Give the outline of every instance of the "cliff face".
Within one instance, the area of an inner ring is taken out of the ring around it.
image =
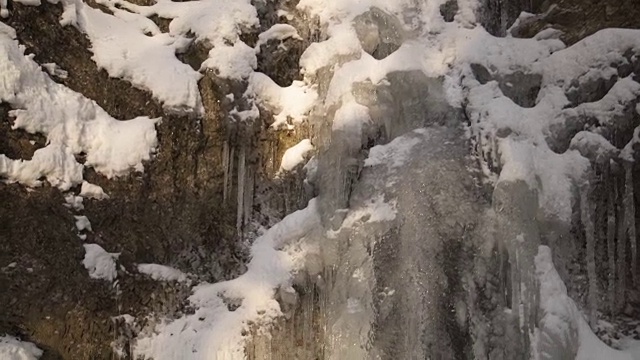
[[[3,267],[0,273],[0,332],[28,337],[46,351],[42,359],[112,359],[112,345],[126,329],[113,318],[126,313],[141,318],[153,313],[172,315],[184,311],[182,302],[190,290],[181,284],[163,285],[136,271],[136,264],[151,263],[170,265],[192,274],[200,281],[218,282],[243,272],[248,247],[241,237],[243,231],[250,232],[250,223],[236,228],[239,149],[246,151],[246,167],[250,170],[257,200],[249,211],[268,205],[272,211],[261,215],[261,221],[267,225],[304,204],[301,183],[293,176],[273,181],[283,152],[301,139],[303,130],[281,131],[268,130],[267,116],[250,128],[235,128],[228,120],[229,107],[223,102],[231,84],[206,76],[198,82],[206,114],[201,117],[185,116],[166,111],[150,94],[123,80],[111,77],[92,60],[91,45],[84,35],[74,27],[60,25],[61,5],[27,6],[15,3],[9,17],[1,20],[16,30],[18,40],[39,64],[55,63],[69,75],[52,78],[91,99],[116,119],[130,119],[137,116],[162,117],[158,129],[158,154],[145,165],[145,171],[109,180],[91,169],[85,171],[84,179],[102,187],[110,198],[101,201],[85,199],[83,211],[68,209],[61,191],[48,185],[32,189],[16,184],[0,183],[0,262]],[[84,255],[83,242],[75,233],[75,214],[88,216],[93,231],[86,233],[86,243],[95,243],[112,253],[119,253],[117,285],[89,278],[82,262]],[[45,145],[46,138],[11,129],[10,107],[3,103],[0,108],[0,152],[12,159],[30,159],[35,150]],[[291,81],[281,68],[282,62],[264,63],[263,68],[281,74],[284,82]],[[185,61],[197,62],[201,45],[194,44],[184,55]],[[231,151],[227,156],[227,170],[223,167],[225,147]]]
[[[112,359],[117,348],[124,359],[131,356],[129,344],[141,329],[152,326],[160,317],[175,318],[196,312],[186,301],[196,283],[214,283],[234,278],[247,271],[251,240],[290,213],[305,207],[310,199],[318,194],[323,226],[335,229],[346,215],[332,217],[336,211],[368,201],[368,187],[357,182],[376,177],[361,169],[369,150],[415,128],[434,124],[456,126],[463,112],[471,123],[474,111],[463,101],[461,109],[444,106],[442,78],[400,72],[391,74],[383,87],[362,81],[354,91],[355,102],[368,108],[370,125],[356,141],[335,131],[326,119],[339,117],[337,106],[316,109],[293,127],[291,115],[278,127],[273,127],[274,117],[286,110],[245,96],[264,89],[244,78],[225,77],[225,67],[207,68],[203,65],[213,47],[209,40],[195,40],[177,51],[177,58],[201,74],[197,84],[203,113],[170,108],[151,92],[109,73],[95,64],[93,45],[79,26],[60,25],[66,4],[31,6],[14,2],[2,22],[15,30],[17,40],[39,65],[54,63],[67,74],[52,71],[51,79],[92,100],[115,119],[124,120],[142,116],[162,119],[157,125],[157,153],[144,163],[144,170],[110,178],[87,165],[81,179],[101,187],[109,197],[101,200],[85,197],[82,208],[71,206],[65,197],[82,192],[78,182],[65,192],[46,182],[36,188],[0,181],[0,317],[0,334],[19,336],[37,344],[44,352],[42,359]],[[475,321],[441,319],[442,328],[447,328],[448,346],[458,346],[456,358],[482,353],[493,359],[514,358],[512,344],[526,345],[504,334],[519,327],[499,307],[521,301],[509,282],[516,252],[496,246],[486,263],[477,260],[472,270],[469,249],[457,243],[444,250],[444,274],[424,280],[434,282],[455,300],[438,297],[435,307],[456,311],[467,300],[465,311],[478,315]],[[495,188],[493,209],[506,208],[510,228],[499,228],[497,237],[503,237],[506,245],[521,233],[541,238],[529,244],[552,246],[555,264],[571,295],[583,307],[610,313],[610,320],[639,317],[638,294],[631,289],[624,302],[599,300],[595,309],[588,296],[588,278],[595,270],[583,260],[595,251],[598,274],[611,273],[611,248],[604,240],[589,250],[585,222],[576,206],[569,228],[541,220],[542,236],[529,228],[537,210],[520,206],[535,197],[517,183]],[[606,1],[568,0],[546,1],[484,1],[476,9],[479,21],[492,35],[505,36],[508,30],[515,38],[532,38],[547,28],[562,30],[556,35],[569,46],[602,29],[613,27],[640,28],[640,9],[630,0]],[[302,78],[314,80],[319,96],[326,99],[335,67],[322,67],[303,74],[300,70],[301,56],[310,45],[329,37],[319,19],[303,15],[292,2],[253,2],[259,22],[237,33],[242,43],[258,49],[253,67],[280,87],[295,89]],[[295,351],[302,358],[327,355],[324,323],[332,320],[322,302],[333,296],[347,302],[337,286],[332,292],[314,276],[343,270],[338,263],[330,271],[314,269],[295,285],[292,295],[280,288],[276,296],[287,316],[279,320],[272,335],[281,342],[263,339],[256,329],[247,352],[250,358],[285,358]],[[596,226],[599,238],[606,239],[605,213],[613,218],[613,227],[628,220],[616,209],[638,205],[640,167],[632,164],[630,170],[592,164],[599,181],[591,191],[593,211],[601,215]],[[393,17],[378,9],[368,12],[357,31],[363,52],[381,60],[396,51],[409,33],[403,33]],[[484,85],[496,79],[502,92],[523,108],[534,107],[541,86],[542,76],[525,72],[502,74],[479,63],[471,65],[474,78]],[[0,102],[0,153],[11,159],[32,159],[35,151],[48,145],[46,136],[12,129],[17,106]],[[569,96],[573,106],[602,99],[619,79],[640,77],[640,62],[630,53],[628,63],[617,66],[616,79],[578,85]],[[98,244],[109,253],[117,253],[116,282],[93,279],[87,273],[83,244]],[[282,172],[281,161],[286,150],[309,138],[320,148],[319,178],[312,179],[313,166]],[[404,267],[390,252],[376,257],[359,248],[357,254],[382,270],[371,276],[380,282],[375,290],[386,291],[381,284],[395,282],[383,271]],[[138,264],[165,264],[188,274],[189,281],[157,282],[138,270]],[[389,340],[374,339],[375,347],[392,348],[402,342],[400,334],[382,325],[401,321],[404,315],[394,308],[388,318],[377,318],[377,335],[392,334]],[[633,113],[623,125],[603,134],[619,151],[632,139],[638,116]],[[464,183],[464,189],[443,188],[446,178],[423,186],[485,205],[474,186]],[[416,227],[401,241],[393,235],[403,224],[385,230],[382,248],[399,243],[405,256],[413,257],[411,240],[423,232]],[[564,152],[584,122],[575,121],[575,126],[558,130],[548,141],[556,152]],[[408,307],[420,301],[374,299],[376,315],[385,307]],[[260,36],[281,22],[292,25],[297,34],[285,36],[286,27],[272,39]],[[451,21],[463,2],[449,1],[439,8],[446,21]],[[146,16],[164,33],[171,31],[170,20],[153,13]],[[110,14],[126,5],[87,1],[87,5]],[[462,279],[462,271],[472,271],[490,269],[486,279]],[[345,64],[357,55],[339,47],[336,64]],[[443,238],[459,237],[457,223],[437,233]],[[453,211],[438,200],[420,211]],[[79,229],[76,216],[85,216],[91,221],[91,231]],[[451,139],[457,161],[463,162],[463,144]],[[402,192],[403,203],[409,214],[415,195]],[[362,234],[352,229],[341,235],[346,244]],[[487,349],[472,348],[471,342],[485,335]],[[459,221],[465,228],[478,225],[479,220],[469,216]],[[87,153],[75,153],[77,163],[86,163]],[[610,279],[601,274],[597,281],[602,290]],[[299,103],[307,101],[294,92],[285,94]],[[495,327],[487,335],[478,330],[492,322]],[[455,265],[457,255],[469,260],[466,265]],[[625,186],[632,190],[632,200],[624,200]],[[423,173],[406,170],[410,177],[427,176]],[[436,253],[420,248],[420,252],[437,259]],[[622,282],[633,281],[635,274],[629,272]],[[129,322],[123,313],[137,318],[136,324]],[[517,19],[523,10],[535,14]],[[350,198],[352,190],[365,200]],[[228,299],[230,312],[238,306]],[[389,117],[403,120],[389,125]],[[474,288],[462,290],[461,281]],[[478,151],[479,158],[493,156]]]

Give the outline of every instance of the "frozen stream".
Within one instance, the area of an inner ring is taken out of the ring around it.
[[[469,336],[465,330],[464,295],[460,276],[470,267],[471,235],[483,210],[483,202],[469,169],[468,153],[460,129],[436,126],[426,129],[419,129],[396,139],[387,145],[373,148],[351,197],[350,210],[336,238],[336,254],[340,254],[330,298],[331,308],[338,307],[329,321],[331,346],[330,359],[355,358],[353,343],[365,347],[359,358],[386,359],[447,359],[466,358],[470,348]],[[361,343],[369,335],[370,343]],[[371,334],[366,333],[371,326]]]

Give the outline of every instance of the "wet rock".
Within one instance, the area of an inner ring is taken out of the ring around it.
[[[372,8],[372,9],[360,15],[354,19],[354,27],[364,51],[368,53],[377,59],[382,59],[388,56],[397,50],[403,42],[405,37],[404,31],[401,25],[397,19],[378,8]]]
[[[492,81],[497,81],[503,94],[509,98],[515,103],[521,107],[530,108],[535,106],[538,94],[540,90],[542,80],[542,76],[538,74],[525,73],[521,71],[517,71],[507,74],[492,74],[488,69],[481,65],[475,63],[470,65],[472,71],[477,80],[482,84]]]
[[[441,5],[440,8],[440,13],[443,18],[446,22],[452,22],[459,9],[457,0],[448,0],[448,1]]]
[[[37,7],[16,5],[11,17],[2,20],[16,29],[18,39],[39,63],[56,63],[68,72],[68,77],[55,80],[94,100],[111,115],[122,120],[139,116],[163,117],[158,127],[159,153],[146,164],[144,173],[135,173],[115,179],[107,179],[89,168],[85,170],[85,180],[102,187],[109,197],[106,201],[84,200],[84,213],[90,220],[94,231],[88,235],[87,241],[98,244],[108,251],[121,253],[118,262],[118,286],[99,280],[90,279],[82,263],[84,255],[83,242],[74,233],[74,213],[64,206],[64,197],[58,190],[45,186],[30,192],[17,185],[0,184],[0,268],[16,261],[20,270],[7,274],[0,272],[0,304],[13,304],[0,314],[0,333],[23,335],[45,350],[44,359],[112,359],[115,328],[111,317],[128,314],[140,320],[154,313],[171,317],[187,311],[184,300],[190,292],[186,286],[167,286],[136,274],[136,263],[155,263],[172,266],[196,275],[199,279],[214,282],[234,277],[245,270],[244,264],[248,256],[246,243],[241,241],[236,226],[237,202],[224,202],[225,174],[223,163],[223,149],[225,142],[232,148],[247,148],[247,198],[256,199],[255,206],[264,208],[263,225],[270,225],[287,213],[307,205],[303,186],[304,172],[275,181],[274,176],[286,148],[310,136],[304,125],[293,131],[275,131],[268,128],[270,116],[266,111],[262,118],[246,127],[230,126],[225,95],[236,92],[240,95],[244,88],[220,82],[207,75],[199,83],[206,113],[203,118],[181,117],[166,113],[150,94],[134,87],[124,81],[110,77],[93,63],[88,40],[74,27],[60,27],[61,6],[44,3]],[[9,107],[0,103],[0,152],[16,158],[29,158],[35,149],[45,143],[43,137],[10,130]],[[180,57],[197,69],[208,51],[203,44],[193,44],[189,51]],[[233,166],[226,189],[235,194],[238,190],[237,167]],[[277,81],[288,82],[284,73],[276,73]],[[153,326],[152,321],[141,321],[137,327]],[[239,151],[232,160],[237,165]],[[119,343],[130,341],[126,336]]]
[[[531,38],[544,29],[551,28],[564,32],[561,38],[568,46],[602,29],[611,27],[634,28],[640,27],[640,11],[633,0],[617,0],[601,2],[586,0],[554,0],[545,2],[537,1],[533,2],[533,7],[519,5],[519,9],[535,14],[539,14],[524,20],[510,32],[515,37]]]

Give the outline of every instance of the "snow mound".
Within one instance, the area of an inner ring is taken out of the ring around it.
[[[297,31],[294,27],[288,24],[274,24],[271,28],[264,32],[259,35],[258,40],[256,44],[256,52],[259,52],[261,45],[265,44],[271,40],[284,40],[290,38],[302,40]]]
[[[249,79],[249,86],[244,95],[248,98],[253,99],[276,115],[274,117],[274,122],[271,126],[274,128],[300,123],[305,120],[318,98],[318,94],[314,88],[300,81],[294,81],[289,87],[281,87],[265,74],[254,72]]]
[[[86,181],[83,181],[80,192],[80,196],[93,199],[100,200],[108,199],[109,197],[100,186],[92,184]]]
[[[202,63],[201,67],[215,70],[217,76],[222,78],[239,80],[248,78],[257,66],[257,61],[254,50],[243,42],[239,41],[232,45],[222,44],[217,45],[209,51],[209,57]]]
[[[91,224],[89,220],[86,216],[74,216],[76,220],[75,224],[78,231],[88,230],[90,233],[92,230]]]
[[[2,336],[0,339],[0,359],[5,360],[37,360],[42,356],[43,352],[32,343],[28,342],[23,342],[11,336]]]
[[[112,282],[117,278],[116,261],[120,254],[118,253],[108,253],[100,246],[96,244],[85,244],[84,247],[86,252],[82,263],[89,272],[89,276],[94,279],[100,279]]]
[[[300,142],[294,146],[286,150],[282,158],[279,172],[287,171],[291,171],[304,162],[305,159],[309,152],[313,151],[314,147],[309,139],[305,139]]]

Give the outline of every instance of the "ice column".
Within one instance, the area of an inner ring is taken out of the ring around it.
[[[226,203],[228,196],[228,188],[230,176],[230,153],[228,141],[225,141],[223,145],[222,164],[224,171],[224,175],[223,198],[223,203]]]
[[[237,231],[239,235],[241,235],[243,226],[244,214],[244,204],[245,182],[246,169],[245,168],[245,161],[246,151],[243,145],[240,149],[238,161],[237,201]]]
[[[581,186],[580,193],[580,198],[581,220],[584,227],[586,239],[586,259],[588,279],[589,288],[588,293],[588,321],[593,328],[597,321],[598,298],[597,291],[597,281],[595,257],[595,228],[594,224],[592,203],[589,198],[591,191],[591,184],[587,182]]]
[[[635,219],[634,188],[633,190],[633,163],[629,162],[625,162],[625,193],[624,197],[625,215],[625,224],[630,245],[631,253],[631,264],[630,269],[632,276],[632,283],[635,288],[639,286],[637,275],[637,243]]]
[[[615,312],[616,290],[616,273],[615,250],[615,233],[616,229],[615,206],[615,201],[616,197],[615,192],[615,188],[613,184],[614,181],[611,176],[609,167],[604,168],[606,172],[605,176],[607,187],[606,191],[607,193],[607,244],[608,266],[609,270],[608,275],[608,283],[609,309],[612,316]]]

